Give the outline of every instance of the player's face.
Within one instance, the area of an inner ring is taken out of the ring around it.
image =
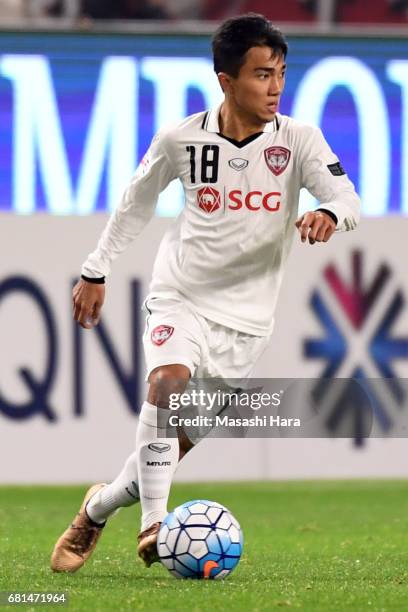
[[[284,88],[286,64],[283,56],[274,54],[269,46],[251,47],[246,54],[246,58],[237,78],[229,78],[229,92],[238,111],[247,115],[257,122],[266,123],[273,120],[278,109],[280,98]]]

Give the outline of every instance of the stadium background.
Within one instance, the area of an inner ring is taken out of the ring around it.
[[[0,194],[1,226],[0,330],[0,483],[76,483],[112,479],[133,447],[138,407],[144,395],[143,364],[140,342],[144,322],[138,309],[147,290],[154,255],[161,236],[182,204],[177,186],[172,186],[161,199],[155,219],[116,264],[109,283],[102,327],[91,332],[80,331],[71,320],[71,288],[84,258],[93,247],[122,190],[158,127],[217,102],[220,95],[209,57],[209,35],[215,24],[190,22],[93,24],[85,31],[73,23],[25,18],[18,27],[2,25],[0,65]],[[258,377],[320,377],[332,366],[331,375],[348,377],[358,368],[368,377],[407,377],[408,365],[406,238],[408,206],[408,64],[406,35],[402,30],[350,29],[319,24],[318,16],[308,19],[308,26],[288,25],[290,47],[288,80],[281,111],[320,126],[363,197],[363,219],[357,231],[338,236],[326,246],[294,245],[283,286],[271,345],[255,372]],[[205,440],[181,465],[176,477],[181,480],[406,476],[405,439],[370,439],[359,445],[352,439]],[[386,406],[391,420],[404,407],[403,403]],[[393,21],[403,27],[407,16],[399,12]],[[336,353],[339,337],[343,338],[341,354]],[[314,204],[304,197],[303,208]],[[332,281],[337,272],[341,287]]]

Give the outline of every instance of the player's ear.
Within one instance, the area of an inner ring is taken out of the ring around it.
[[[224,93],[229,92],[231,88],[231,77],[227,73],[221,72],[217,74],[220,85]]]

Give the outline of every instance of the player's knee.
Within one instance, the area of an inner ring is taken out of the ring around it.
[[[148,401],[153,405],[164,408],[168,408],[170,395],[183,393],[186,387],[190,377],[190,371],[186,366],[179,364],[172,364],[174,365],[161,366],[152,371],[149,377],[150,388],[149,386]]]

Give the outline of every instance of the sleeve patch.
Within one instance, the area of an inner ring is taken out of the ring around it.
[[[340,163],[341,162],[337,162],[329,165],[327,165],[327,167],[333,176],[341,176],[346,174],[346,173]]]

